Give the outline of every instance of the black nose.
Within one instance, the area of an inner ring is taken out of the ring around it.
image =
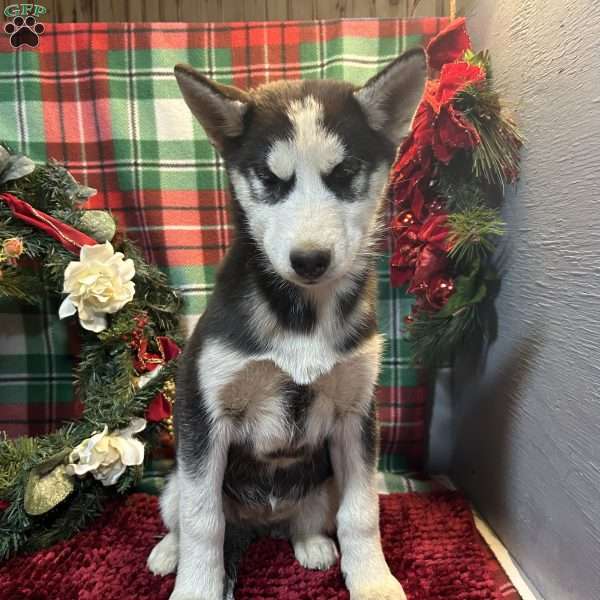
[[[290,260],[292,267],[297,274],[304,279],[313,280],[317,279],[324,274],[331,262],[331,252],[328,250],[312,250],[306,251],[296,250],[291,252],[290,256]]]

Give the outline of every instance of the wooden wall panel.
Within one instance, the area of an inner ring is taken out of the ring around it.
[[[44,0],[39,2],[49,10],[41,20],[55,22],[126,21],[237,21],[301,19],[330,19],[346,17],[396,17],[419,16],[448,16],[450,0]],[[462,14],[471,0],[458,0],[458,13]],[[15,0],[0,0],[2,11],[7,6],[16,4]]]

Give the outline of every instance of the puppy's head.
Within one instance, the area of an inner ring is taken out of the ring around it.
[[[361,270],[376,227],[382,192],[396,147],[407,134],[425,83],[426,61],[422,50],[413,50],[402,55],[360,88],[344,82],[328,81],[279,82],[267,84],[248,92],[212,81],[185,65],[177,65],[175,74],[186,103],[202,125],[212,143],[224,158],[234,193],[234,201],[241,223],[262,251],[269,269],[295,284],[306,286],[325,284]]]

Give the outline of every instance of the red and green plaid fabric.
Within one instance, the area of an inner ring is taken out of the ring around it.
[[[184,296],[186,325],[189,329],[202,311],[214,284],[215,270],[233,234],[226,211],[227,185],[223,165],[181,99],[172,71],[174,63],[187,62],[221,82],[247,87],[282,78],[342,78],[361,84],[405,49],[424,44],[445,25],[446,19],[429,18],[412,20],[348,20],[305,22],[106,24],[48,24],[36,50],[12,49],[7,36],[0,38],[0,138],[38,162],[53,158],[63,162],[79,181],[98,189],[98,195],[89,201],[88,208],[110,209],[124,230],[139,242],[148,259],[161,267]],[[0,428],[12,435],[44,433],[75,412],[73,393],[73,330],[57,319],[57,305],[48,301],[42,312],[4,303],[0,308]],[[388,340],[380,383],[380,414],[382,425],[382,467],[395,471],[420,461],[426,445],[426,388],[410,364],[403,332],[403,318],[409,312],[410,299],[389,285],[386,258],[380,264],[380,322]]]

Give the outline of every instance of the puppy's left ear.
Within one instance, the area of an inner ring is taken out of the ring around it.
[[[389,64],[380,72],[369,80],[364,86],[355,92],[355,96],[364,111],[370,126],[384,135],[395,145],[399,145],[409,132],[413,117],[423,93],[427,74],[427,64],[425,52],[420,47],[406,52]]]

